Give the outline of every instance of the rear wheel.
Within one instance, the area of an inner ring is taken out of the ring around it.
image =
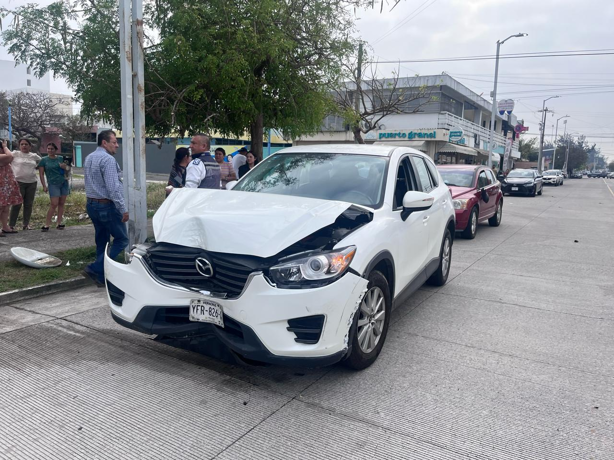
[[[500,200],[498,204],[496,212],[489,220],[489,225],[493,227],[497,227],[500,225],[502,216],[502,212],[503,200]]]
[[[467,239],[474,239],[476,235],[477,231],[478,221],[478,208],[474,207],[471,212],[467,225],[466,229],[462,232],[462,236]]]
[[[436,286],[443,286],[447,281],[450,269],[452,257],[452,237],[450,231],[446,229],[440,252],[440,262],[437,269],[427,281],[430,284]]]
[[[375,362],[380,353],[386,338],[391,312],[391,300],[388,282],[380,271],[372,271],[369,277],[368,289],[361,302],[358,310],[355,314],[350,333],[351,341],[351,352],[343,363],[349,367],[356,370],[365,369]]]

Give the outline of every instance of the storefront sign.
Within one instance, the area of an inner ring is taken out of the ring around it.
[[[450,130],[449,137],[449,142],[453,142],[462,143],[460,142],[463,138],[464,133],[462,129],[459,128],[457,129]]]
[[[506,111],[509,115],[512,112],[515,106],[514,100],[510,99],[506,99],[498,102],[497,107],[497,109],[500,115],[503,115]]]
[[[442,129],[416,129],[412,130],[402,130],[380,131],[377,137],[378,140],[434,140],[447,141],[449,137],[449,131]]]

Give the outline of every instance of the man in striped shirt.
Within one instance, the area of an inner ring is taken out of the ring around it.
[[[114,132],[110,130],[99,132],[98,139],[98,148],[86,158],[84,165],[85,186],[87,201],[87,212],[94,225],[97,259],[85,268],[84,274],[89,277],[100,287],[104,287],[105,283],[104,274],[104,251],[112,235],[113,241],[108,255],[114,260],[125,248],[129,243],[125,223],[129,218],[125,202],[120,168],[117,162],[113,157],[119,146]]]

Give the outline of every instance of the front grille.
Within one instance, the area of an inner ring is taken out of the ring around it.
[[[106,282],[109,295],[111,302],[115,305],[121,307],[123,303],[125,296],[125,292],[120,289],[107,280]]]
[[[146,260],[149,265],[157,276],[165,281],[186,287],[209,291],[216,294],[224,294],[229,298],[237,297],[242,291],[250,274],[263,268],[262,259],[254,257],[210,252],[199,249],[164,243],[159,243],[148,248]],[[196,258],[203,258],[209,261],[213,269],[213,276],[206,278],[196,269]]]
[[[319,341],[322,331],[324,323],[324,315],[315,315],[313,316],[289,319],[288,324],[287,330],[294,333],[296,336],[295,340],[297,343],[310,344],[315,344]]]

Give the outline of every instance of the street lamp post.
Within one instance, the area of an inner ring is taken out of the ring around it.
[[[558,124],[559,120],[566,118],[570,118],[568,117],[570,116],[566,115],[562,117],[561,117],[556,120],[556,126],[554,140],[554,148],[552,166],[551,170],[555,168],[555,163],[557,144],[558,128]]]
[[[492,113],[490,123],[490,128],[488,151],[488,166],[492,169],[492,160],[493,146],[495,131],[496,115],[498,111],[497,104],[497,94],[498,72],[499,62],[500,46],[508,40],[512,38],[523,37],[529,35],[525,33],[517,33],[519,34],[512,35],[502,41],[498,40],[497,43],[495,66],[494,86],[493,93]]]
[[[542,170],[543,146],[545,132],[546,114],[547,110],[545,106],[546,101],[555,98],[561,97],[557,95],[556,96],[552,96],[548,98],[543,101],[542,116],[541,130],[540,137],[539,151],[538,162],[538,172],[541,176]]]

